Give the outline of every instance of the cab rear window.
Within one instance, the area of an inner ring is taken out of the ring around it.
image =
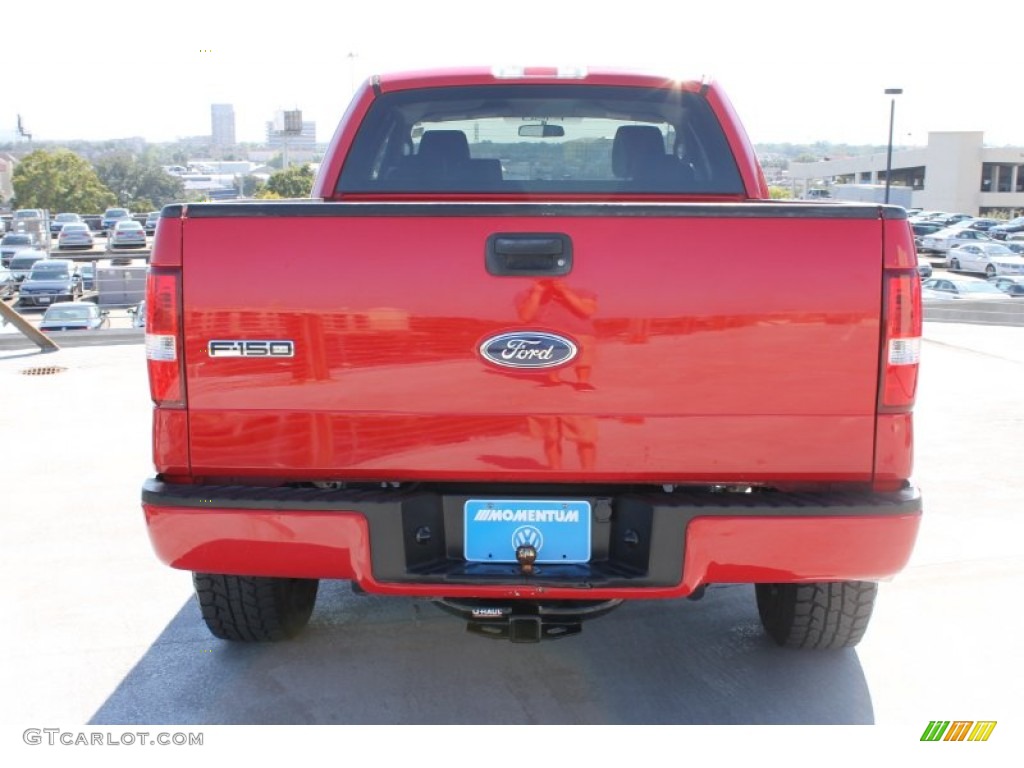
[[[375,101],[360,128],[336,186],[344,194],[459,192],[463,193],[703,194],[742,195],[742,180],[721,128],[702,96],[684,90],[568,85],[506,85],[435,88],[383,94]]]

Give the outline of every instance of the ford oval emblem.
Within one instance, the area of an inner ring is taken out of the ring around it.
[[[479,349],[481,355],[488,361],[496,365],[508,368],[527,369],[540,369],[556,367],[567,363],[577,356],[578,350],[577,344],[564,337],[546,332],[509,332],[485,339]]]

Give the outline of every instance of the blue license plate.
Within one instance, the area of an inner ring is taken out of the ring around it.
[[[537,551],[537,563],[586,563],[590,558],[591,520],[591,504],[585,501],[564,501],[514,500],[497,499],[493,500],[467,500],[464,507],[464,558],[471,562],[516,563],[516,548],[525,545],[533,546]]]

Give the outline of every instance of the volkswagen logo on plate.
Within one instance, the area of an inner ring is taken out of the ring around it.
[[[487,361],[503,367],[525,369],[540,369],[560,366],[574,359],[578,352],[577,344],[564,337],[546,332],[510,332],[488,338],[480,345],[479,352]]]
[[[543,544],[543,536],[540,530],[533,526],[521,526],[512,533],[512,539],[513,549],[517,550],[521,547],[528,546],[533,548],[537,552],[541,551]]]

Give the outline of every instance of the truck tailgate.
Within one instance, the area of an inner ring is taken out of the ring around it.
[[[865,481],[872,473],[879,358],[883,223],[874,207],[664,204],[375,204],[311,202],[292,206],[190,206],[182,225],[185,259],[182,270],[191,471],[299,479],[670,482]],[[558,278],[490,274],[486,264],[486,241],[495,234],[563,235],[572,244],[572,271]],[[574,341],[580,353],[565,367],[521,370],[492,365],[479,354],[482,342],[504,331],[546,331]],[[560,289],[535,308],[529,307],[531,294],[556,281]],[[247,341],[292,342],[277,346],[234,344]]]

